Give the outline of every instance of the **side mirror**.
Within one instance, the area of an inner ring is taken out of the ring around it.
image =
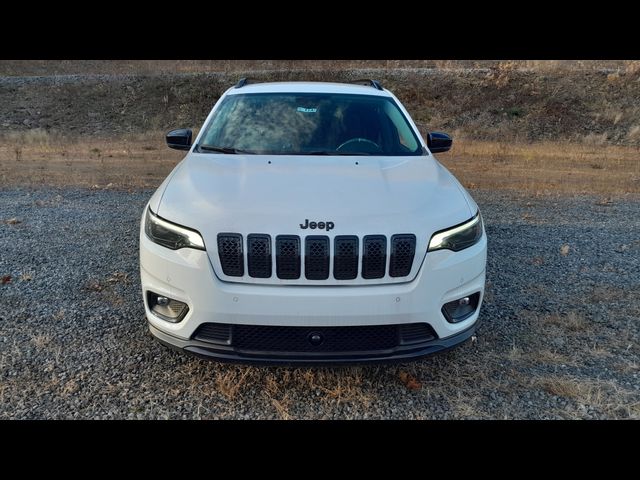
[[[452,145],[452,138],[445,133],[439,132],[430,132],[427,136],[427,145],[429,149],[432,153],[436,153],[445,152],[449,151]]]
[[[177,129],[171,131],[166,134],[166,139],[167,145],[171,148],[179,150],[188,150],[191,148],[192,140],[192,131],[189,129]]]

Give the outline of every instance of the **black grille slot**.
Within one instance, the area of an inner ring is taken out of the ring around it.
[[[394,348],[399,345],[398,325],[328,327],[301,327],[279,326],[233,325],[233,345],[236,350],[244,351],[269,352],[339,352],[376,351]],[[315,346],[310,340],[310,335],[319,334],[323,341]]]
[[[333,274],[335,279],[342,280],[347,280],[356,279],[358,272],[359,244],[357,236],[336,236],[334,243],[334,270]]]
[[[211,343],[215,343],[229,345],[231,344],[231,330],[232,326],[231,324],[213,323],[205,323],[200,326],[194,334],[193,338],[200,341]]]
[[[242,235],[233,233],[219,233],[217,239],[219,256],[223,272],[228,276],[235,276],[239,277],[244,275],[244,259],[242,242]]]
[[[362,276],[365,279],[372,279],[384,277],[386,268],[386,237],[382,235],[369,235],[364,237],[363,242]]]
[[[392,277],[403,277],[409,275],[412,268],[415,252],[416,239],[415,235],[409,234],[402,234],[400,235],[393,235],[391,238],[391,248],[389,274]]]
[[[283,279],[298,279],[300,276],[301,263],[300,256],[300,240],[298,236],[286,235],[281,235],[276,237],[276,270],[278,278]]]
[[[258,278],[269,278],[272,274],[272,261],[270,236],[262,234],[250,234],[247,238],[247,256],[248,272],[251,277]]]
[[[308,236],[305,240],[305,275],[307,279],[314,280],[324,280],[328,278],[329,274],[329,238],[326,236]]]
[[[426,323],[414,323],[412,324],[404,324],[400,326],[400,336],[402,344],[407,344],[420,343],[436,339],[437,335],[431,326]]]

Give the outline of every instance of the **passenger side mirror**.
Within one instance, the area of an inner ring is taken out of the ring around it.
[[[427,145],[429,149],[432,153],[438,153],[445,152],[449,151],[452,145],[452,138],[445,133],[439,132],[430,132],[427,136]]]
[[[192,138],[192,130],[188,129],[177,129],[171,131],[166,134],[166,139],[167,145],[171,148],[179,150],[188,150],[191,148]]]

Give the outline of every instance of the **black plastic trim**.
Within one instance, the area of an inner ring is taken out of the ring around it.
[[[293,235],[278,235],[276,238],[276,244],[275,248],[276,256],[276,273],[278,278],[283,279],[295,280],[300,278],[301,270],[300,245],[300,237]],[[295,255],[286,256],[282,254],[283,242],[295,242]]]
[[[362,277],[365,279],[374,279],[383,278],[386,272],[387,250],[387,238],[383,235],[366,235],[363,239],[362,264]],[[375,243],[381,243],[383,252],[381,260],[382,264],[382,269],[372,267],[373,263],[369,257],[368,248]]]
[[[359,242],[359,237],[354,235],[340,235],[335,237],[334,238],[334,243],[333,260],[334,264],[333,269],[333,275],[336,280],[349,280],[356,279],[358,275],[360,259]],[[339,255],[340,249],[339,244],[342,242],[349,242],[353,244],[354,255],[350,259]],[[353,264],[347,273],[343,267],[345,262],[350,262]]]
[[[325,280],[329,278],[330,262],[330,241],[328,236],[307,236],[305,239],[305,277],[310,280]],[[312,254],[311,250],[314,245],[324,248],[324,257],[319,257]]]
[[[416,236],[413,234],[396,234],[391,237],[390,243],[391,247],[390,255],[389,274],[392,277],[404,277],[409,275],[412,269],[415,258],[416,240]],[[402,260],[397,253],[397,242],[401,241],[409,241],[410,254],[408,256],[407,265],[402,269],[398,264]]]
[[[454,324],[459,323],[469,318],[475,314],[480,304],[480,292],[476,292],[467,296],[473,298],[474,305],[474,310],[461,317],[454,319],[445,308],[445,305],[450,302],[445,303],[441,308],[441,312],[447,321]]]
[[[270,278],[272,275],[272,254],[271,237],[267,234],[249,234],[247,237],[247,268],[249,276],[256,278]],[[261,241],[266,243],[266,253],[260,258],[253,254],[254,243]],[[257,267],[260,261],[264,264],[262,269]]]
[[[380,82],[376,80],[368,79],[361,79],[357,80],[353,80],[348,83],[355,84],[362,84],[373,87],[374,88],[381,91],[383,90],[383,88]]]
[[[292,356],[282,355],[240,355],[229,346],[219,345],[209,345],[202,342],[192,341],[185,341],[158,329],[150,324],[150,331],[161,343],[173,349],[181,350],[185,352],[202,358],[224,362],[260,365],[285,365],[306,366],[384,363],[406,362],[445,351],[459,345],[469,339],[475,332],[480,321],[476,321],[472,326],[452,336],[417,344],[400,346],[390,351],[383,353],[379,352],[361,353],[355,355],[347,353],[337,354],[330,357],[305,354]]]
[[[244,251],[242,235],[237,233],[219,233],[217,236],[217,242],[218,254],[222,269],[224,274],[228,276],[241,277],[244,275]],[[223,255],[221,243],[226,239],[233,239],[238,245],[238,252],[235,259],[227,254]]]

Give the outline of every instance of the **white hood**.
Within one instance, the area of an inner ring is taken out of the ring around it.
[[[435,232],[463,222],[475,214],[475,205],[469,205],[466,193],[454,177],[431,156],[379,157],[355,156],[279,156],[212,154],[191,153],[176,168],[162,195],[157,213],[165,219],[197,230],[202,234],[214,267],[219,267],[215,252],[217,234],[223,232],[241,233],[244,237],[251,233],[281,234],[308,235],[363,235],[413,233],[417,236],[416,261],[424,255],[430,237]],[[330,231],[299,228],[307,219],[311,222],[333,222],[334,228]],[[219,268],[214,269],[221,278],[225,278]]]

